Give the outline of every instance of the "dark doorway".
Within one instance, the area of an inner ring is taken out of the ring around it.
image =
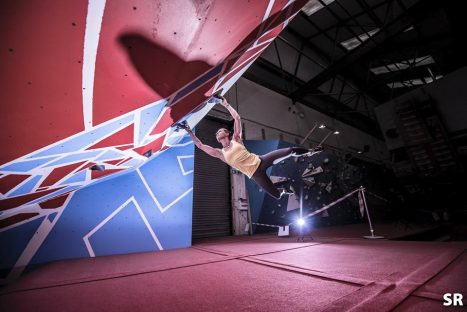
[[[216,158],[210,156],[195,147],[194,170],[193,209],[193,217],[192,236],[193,240],[201,238],[227,236],[232,234],[232,224],[230,182],[230,177],[228,165]],[[195,131],[197,137],[205,144],[215,147],[222,147],[215,139],[215,132],[220,128],[229,128],[228,122],[206,117],[196,126]]]

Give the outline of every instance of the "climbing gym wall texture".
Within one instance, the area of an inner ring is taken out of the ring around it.
[[[347,159],[339,157],[330,151],[324,151],[310,157],[306,156],[297,158],[291,157],[267,169],[272,181],[293,191],[295,195],[283,196],[277,200],[268,195],[252,181],[248,179],[246,185],[249,196],[252,222],[256,223],[280,226],[292,224],[300,217],[300,199],[302,203],[302,217],[332,202],[353,191],[362,185],[367,186],[374,190],[378,183],[370,181],[368,173],[368,164],[351,164]],[[354,196],[307,220],[308,226],[346,224],[364,222],[359,209],[357,196]],[[293,145],[286,142],[275,140],[246,140],[245,145],[251,152],[261,155],[280,148],[285,148]],[[271,227],[263,226],[254,226],[255,233],[276,230]]]
[[[2,83],[0,97],[2,103],[0,142],[2,149],[0,156],[0,237],[2,282],[8,281],[19,275],[28,265],[59,259],[182,247],[190,244],[192,147],[182,131],[176,131],[175,124],[185,119],[193,128],[215,104],[205,102],[213,92],[225,93],[247,68],[284,28],[306,1],[210,1],[162,0],[108,1],[8,0],[3,2],[0,17],[2,36],[0,43],[0,79]]]

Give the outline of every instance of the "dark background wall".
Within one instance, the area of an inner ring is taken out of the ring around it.
[[[467,222],[467,202],[464,197],[467,186],[465,175],[467,164],[467,90],[464,85],[467,80],[467,68],[464,67],[431,84],[416,89],[392,100],[376,108],[376,113],[386,142],[390,157],[389,164],[397,177],[398,184],[396,188],[398,198],[402,199],[400,205],[395,207],[396,213],[407,219],[423,222],[430,220],[443,219],[458,223]]]
[[[296,220],[300,215],[300,209],[292,209],[297,206],[301,195],[303,215],[316,210],[340,198],[361,186],[365,186],[372,194],[387,197],[390,187],[391,179],[381,179],[387,170],[382,166],[351,158],[349,155],[340,155],[332,151],[325,151],[310,157],[291,157],[272,167],[268,171],[269,175],[283,177],[289,179],[285,186],[293,188],[297,196],[283,196],[279,201],[266,194],[251,180],[247,179],[247,188],[249,193],[253,222],[275,225],[286,225]],[[359,211],[357,196],[356,195],[330,208],[327,212],[316,215],[310,221],[312,225],[317,226],[338,225],[365,222]],[[271,140],[264,141],[248,140],[244,143],[252,153],[263,154],[275,149],[292,146],[292,144],[283,141]],[[369,194],[367,198],[371,213],[380,219],[388,218],[388,206],[386,202]],[[323,172],[312,175],[314,182],[306,182],[302,176],[305,170],[322,167]],[[255,232],[272,231],[268,227],[256,226]]]

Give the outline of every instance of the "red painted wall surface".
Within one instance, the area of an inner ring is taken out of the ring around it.
[[[208,1],[158,0],[111,1],[8,0],[2,2],[0,14],[0,27],[2,31],[0,43],[0,100],[2,104],[0,142],[2,148],[0,162],[0,210],[6,210],[31,203],[30,198],[37,200],[44,194],[54,193],[45,200],[64,195],[55,191],[64,188],[63,179],[85,170],[98,162],[96,155],[48,166],[43,163],[23,166],[24,162],[30,160],[39,161],[47,156],[53,158],[50,162],[88,151],[121,151],[122,155],[108,161],[109,171],[91,173],[78,187],[85,185],[94,179],[131,167],[117,160],[145,159],[141,155],[150,150],[155,154],[170,147],[167,141],[173,125],[203,106],[211,93],[220,90],[224,93],[272,41],[307,1],[263,0]],[[149,130],[141,140],[137,135],[143,126],[140,112],[158,101],[164,107],[151,123]],[[42,180],[24,195],[11,195],[16,188],[39,175]],[[103,130],[107,125],[120,123],[121,127],[114,127],[103,134]],[[84,143],[73,148],[77,138]],[[74,188],[66,188],[64,192],[73,192]]]

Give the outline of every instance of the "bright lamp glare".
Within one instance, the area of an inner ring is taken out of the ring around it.
[[[297,221],[297,224],[301,226],[305,224],[305,222],[303,218],[299,218]]]
[[[325,128],[326,126],[323,124],[322,124],[318,127],[321,129]]]
[[[335,136],[336,135],[340,133],[339,131],[334,131]]]

